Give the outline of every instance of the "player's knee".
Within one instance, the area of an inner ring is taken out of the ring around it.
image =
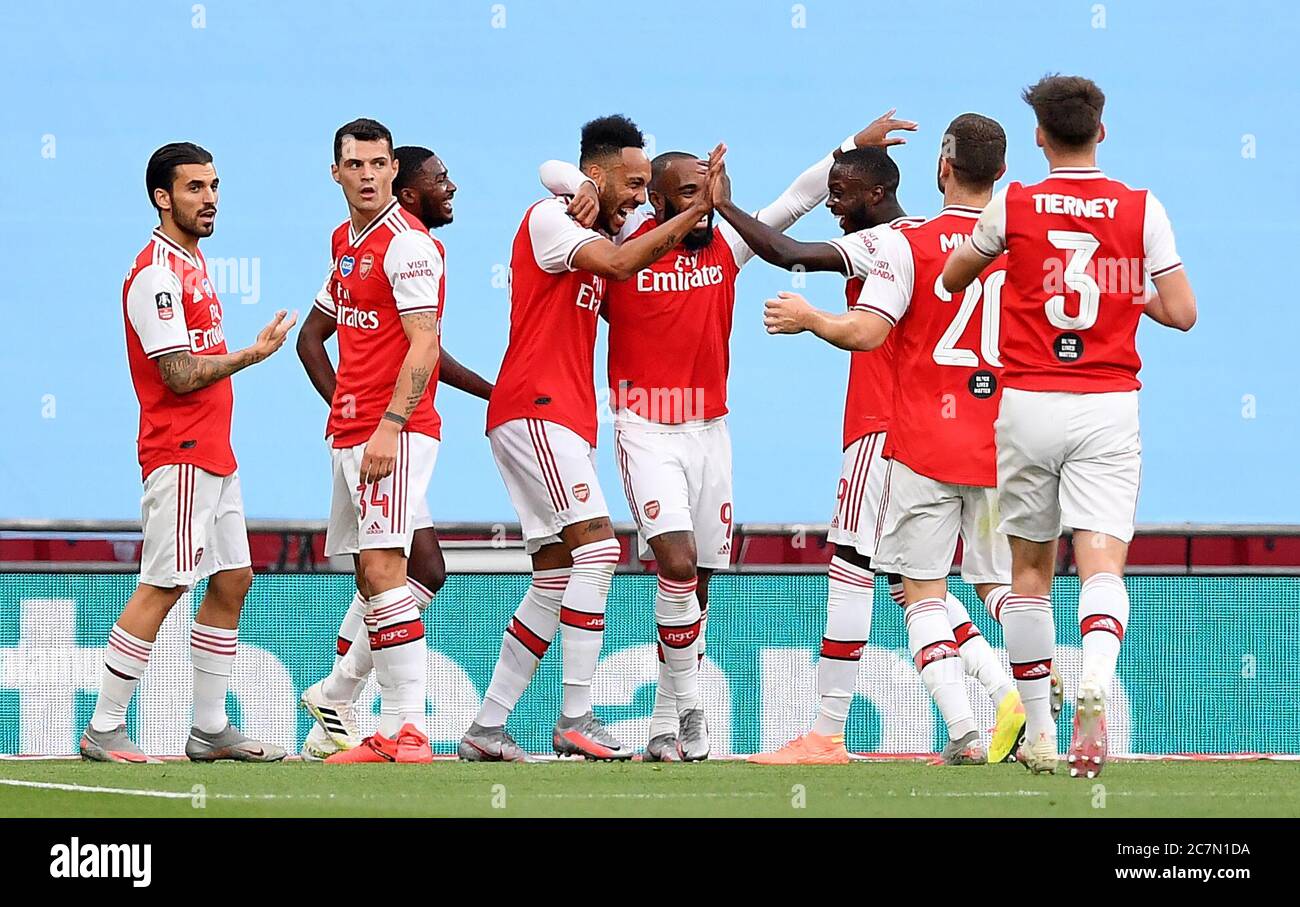
[[[371,552],[366,552],[359,560],[359,588],[364,586],[369,598],[403,584],[403,579],[400,558],[388,558],[380,556],[368,557]],[[377,556],[381,552],[374,552]]]
[[[696,552],[689,546],[676,545],[664,551],[662,557],[657,558],[657,566],[659,575],[667,579],[682,582],[687,582],[697,577]]]
[[[426,589],[431,597],[436,595],[446,582],[446,572],[444,564],[434,561],[411,561],[408,565],[408,576]]]

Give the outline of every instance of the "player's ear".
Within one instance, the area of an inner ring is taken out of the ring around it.
[[[999,180],[1005,175],[1007,168],[1005,162],[999,169],[995,177],[994,182],[995,183]]]
[[[1099,127],[1097,139],[1098,144],[1104,141],[1106,136],[1106,132],[1105,128],[1104,123],[1099,123]]]
[[[605,177],[604,170],[599,164],[591,163],[583,171],[584,175],[592,179],[595,184],[598,191],[603,188]]]
[[[161,211],[170,211],[171,207],[171,201],[170,194],[167,190],[157,187],[154,191],[154,199],[156,207]]]
[[[1035,138],[1036,146],[1041,148],[1045,147],[1045,138],[1041,127],[1036,126],[1035,131]]]
[[[330,172],[333,179],[336,183],[340,183],[339,170],[338,163],[333,163],[335,164],[331,164],[331,168]]]

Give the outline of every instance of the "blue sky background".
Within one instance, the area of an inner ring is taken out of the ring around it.
[[[1288,269],[1297,244],[1297,75],[1300,14],[1293,3],[1122,2],[1004,3],[712,2],[391,2],[369,7],[338,3],[140,2],[82,4],[52,1],[0,9],[7,47],[0,64],[6,115],[0,121],[0,234],[7,257],[0,328],[0,517],[123,518],[138,516],[137,412],[125,360],[120,295],[122,277],[156,221],[143,188],[144,162],[158,144],[188,138],[213,151],[223,187],[216,234],[203,245],[207,256],[258,259],[261,300],[252,305],[225,291],[227,342],[245,346],[278,307],[307,309],[327,264],[329,232],[347,213],[328,171],[333,130],[356,115],[374,116],[393,128],[398,143],[428,144],[442,155],[459,187],[455,224],[439,232],[450,256],[444,344],[456,357],[492,377],[504,350],[508,315],[505,289],[494,284],[524,209],[540,196],[535,166],[547,157],[575,157],[578,129],[591,116],[624,111],[653,136],[655,150],[704,150],[725,139],[736,198],[751,209],[767,202],[799,171],[890,105],[923,126],[896,155],[903,174],[901,200],[911,214],[932,214],[939,206],[933,171],[942,128],[958,113],[975,109],[1008,127],[1010,176],[1032,181],[1046,170],[1019,89],[1049,70],[1093,76],[1108,94],[1101,165],[1115,177],[1154,189],[1169,211],[1201,308],[1200,324],[1188,336],[1143,323],[1143,521],[1296,521],[1300,494],[1291,478],[1300,419],[1294,353],[1300,322]],[[731,388],[738,521],[826,521],[833,502],[847,357],[809,338],[768,338],[759,318],[763,298],[790,285],[790,276],[756,261],[739,282]],[[235,442],[250,517],[325,518],[328,506],[328,457],[321,438],[325,410],[289,349],[236,377]],[[443,388],[444,444],[429,495],[435,519],[514,519],[483,434],[484,404]],[[812,274],[804,292],[823,307],[843,305],[842,279]],[[615,518],[627,519],[604,428],[599,460]],[[838,233],[829,213],[818,209],[791,231],[805,240]]]

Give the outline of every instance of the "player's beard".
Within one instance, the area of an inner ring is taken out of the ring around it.
[[[187,215],[178,210],[173,209],[173,219],[176,226],[184,232],[197,238],[204,238],[209,236],[214,232],[216,208],[200,208],[191,215]],[[210,212],[215,216],[210,224],[205,224],[199,220],[199,215]]]
[[[692,229],[682,240],[682,244],[688,251],[697,251],[706,247],[712,242],[714,236],[713,223],[714,214],[710,210],[705,227]],[[670,201],[665,198],[665,219],[671,219],[682,211]]]

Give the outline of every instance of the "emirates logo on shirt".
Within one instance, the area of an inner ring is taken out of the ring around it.
[[[590,487],[585,483],[580,483],[572,486],[573,493],[579,502],[585,503],[590,498]]]
[[[645,503],[643,510],[646,517],[651,520],[656,519],[660,512],[660,504],[656,499]]]

